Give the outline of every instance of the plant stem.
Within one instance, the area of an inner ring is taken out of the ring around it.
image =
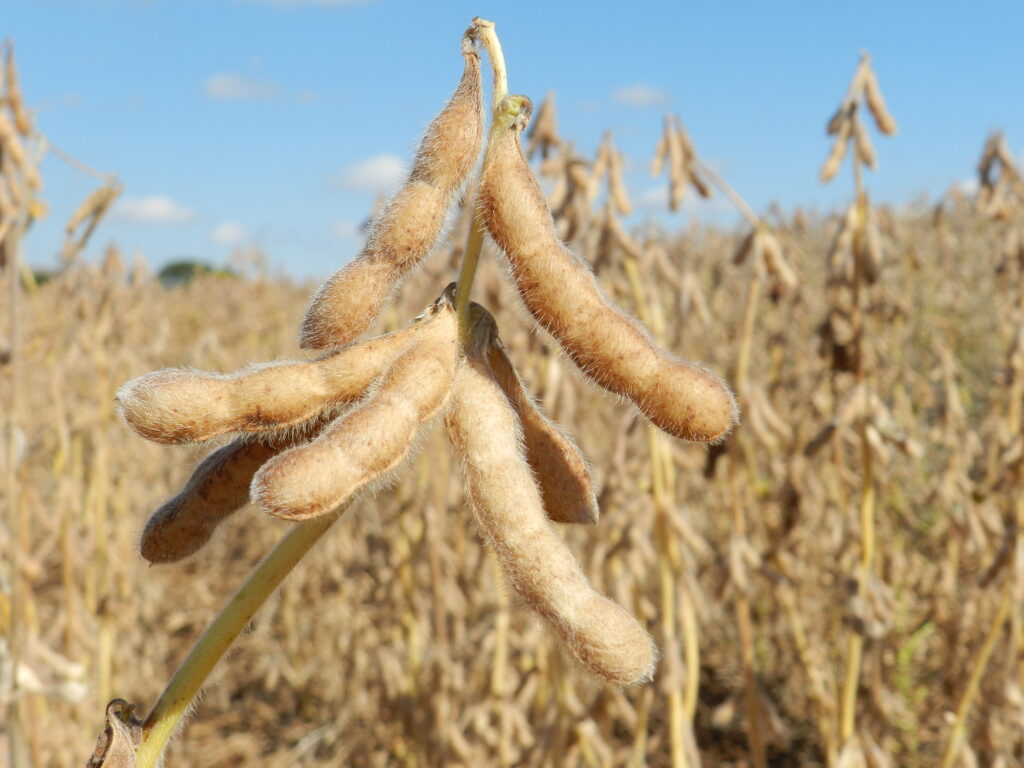
[[[791,587],[784,584],[779,593],[779,600],[787,615],[800,662],[810,683],[811,696],[817,705],[818,730],[821,738],[822,750],[826,756],[825,765],[834,765],[838,755],[838,750],[835,744],[835,702],[829,696],[823,672],[814,662],[804,625]]]
[[[753,764],[757,768],[765,768],[766,760],[759,719],[759,706],[755,665],[754,632],[749,595],[736,583],[735,612],[741,643],[741,657],[744,681],[744,696],[748,722],[748,740]],[[739,353],[733,382],[741,404],[745,404],[748,387],[749,363],[761,286],[761,281],[756,272],[750,278],[747,291]],[[743,542],[747,542],[747,529],[744,503],[738,483],[739,464],[742,452],[740,442],[743,435],[739,432],[729,440],[729,453],[728,474],[731,500],[732,534]]]
[[[857,587],[858,598],[863,595],[872,571],[875,537],[875,498],[873,458],[867,435],[867,424],[870,389],[867,383],[863,388],[864,408],[859,430],[863,474],[860,507],[861,556],[858,570]],[[853,736],[855,729],[857,694],[864,647],[864,637],[861,629],[855,627],[849,641],[846,672],[840,702],[840,745],[844,745]],[[853,330],[855,377],[857,384],[864,384],[866,376],[863,357],[864,315],[862,291],[863,273],[860,260],[855,258],[852,289],[853,297],[853,314],[851,323]],[[853,248],[855,255],[862,247],[868,202],[864,191],[859,158],[855,154],[852,158],[858,210]]]
[[[760,294],[761,280],[755,272],[751,277],[747,289],[743,323],[733,385],[734,384],[737,394],[741,399],[746,396],[750,357],[757,310]]]
[[[20,405],[21,359],[20,299],[21,283],[21,239],[29,223],[27,203],[29,194],[26,189],[20,210],[13,216],[9,211],[0,224],[0,255],[5,256],[8,283],[9,347],[7,351],[10,381],[6,427],[7,432],[5,496],[8,519],[6,528],[11,532],[9,578],[10,598],[6,630],[9,657],[14,669],[18,669],[24,636],[25,581],[22,572],[22,561],[27,552],[29,534],[27,517],[22,506],[18,479],[18,413]],[[8,754],[13,768],[29,765],[26,748],[26,701],[15,698],[8,706],[8,716],[10,720]],[[14,687],[17,692],[18,685],[16,680]],[[0,157],[0,169],[4,161]]]
[[[994,648],[1009,614],[1012,604],[1014,573],[1012,568],[1006,573],[1002,597],[984,642],[973,664],[969,678],[958,707],[954,724],[951,731],[941,766],[945,768],[952,768],[963,746],[967,717]]]
[[[478,17],[474,19],[470,32],[485,48],[491,63],[493,75],[492,120],[484,160],[485,167],[490,157],[494,142],[499,134],[499,125],[503,123],[502,105],[508,93],[506,66],[500,41],[496,33],[494,23]],[[460,270],[456,292],[456,312],[459,320],[460,334],[464,340],[469,326],[469,298],[483,242],[483,225],[480,220],[474,202],[474,208]],[[504,123],[506,129],[510,123]]]
[[[470,321],[469,305],[472,286],[483,242],[483,223],[474,205],[470,230],[457,282],[455,306],[460,328],[460,337],[464,342],[468,333]],[[522,96],[513,95],[504,97],[495,110],[484,159],[485,168],[495,145],[500,137],[509,130],[518,117],[525,111],[528,100]]]
[[[767,764],[761,734],[760,718],[755,665],[754,635],[750,599],[739,583],[735,585],[735,612],[741,643],[741,655],[744,683],[744,697],[748,721],[748,738],[751,759],[755,768],[765,768]],[[738,443],[734,443],[737,447],[731,451],[728,465],[729,473],[733,535],[746,543],[746,520],[744,510],[744,504],[738,482],[739,464],[739,454]]]
[[[875,541],[874,521],[875,515],[875,499],[873,461],[871,450],[866,434],[866,425],[862,420],[860,437],[863,471],[863,485],[860,508],[861,554],[857,584],[857,592],[861,596],[867,587],[867,582],[871,574]],[[840,743],[844,744],[854,734],[857,694],[864,643],[864,636],[861,629],[855,628],[849,642],[847,667],[842,694],[840,710]]]
[[[651,490],[655,511],[655,538],[657,547],[661,597],[660,604],[660,623],[665,648],[678,655],[677,589],[682,567],[682,556],[672,530],[671,518],[675,495],[675,469],[664,434],[652,425],[648,425],[648,440],[651,470]],[[681,681],[676,674],[668,682],[670,757],[672,768],[686,768],[690,765],[687,744],[695,713],[699,681],[699,642],[692,598],[685,584],[682,588],[683,610],[683,668],[686,676]],[[643,323],[652,330],[658,342],[664,344],[663,334],[654,319],[654,311],[660,306],[656,291],[654,298],[648,298],[637,259],[628,253],[622,262],[630,284],[637,313]],[[671,662],[678,671],[680,666],[678,657]],[[634,760],[642,760],[642,753],[635,753]],[[616,215],[609,207],[608,216]]]
[[[507,71],[500,41],[496,34],[494,22],[477,17],[473,19],[471,28],[477,40],[481,41],[487,52],[492,66],[494,91],[492,101],[492,111],[496,114],[503,99],[508,95],[507,76]]]
[[[660,608],[661,629],[665,646],[674,654],[678,654],[676,607],[679,553],[672,536],[670,501],[666,495],[666,479],[663,474],[664,463],[660,454],[666,449],[663,436],[653,425],[648,425],[648,436],[655,514],[655,535],[657,547],[661,597]],[[676,675],[668,682],[671,768],[687,768],[686,733],[691,726],[686,709],[685,682]],[[699,673],[699,669],[686,668],[686,682]],[[679,658],[672,658],[672,663],[677,671],[679,667]]]
[[[752,228],[757,229],[761,224],[760,220],[743,198],[716,172],[698,158],[694,157],[692,161],[704,176],[710,179],[713,184],[730,200]]]
[[[170,681],[144,723],[144,736],[136,755],[136,768],[153,768],[184,714],[214,667],[263,604],[292,570],[348,507],[342,507],[339,511],[296,525],[258,565],[200,638]]]

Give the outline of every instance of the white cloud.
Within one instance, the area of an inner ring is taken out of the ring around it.
[[[639,204],[642,208],[649,209],[667,209],[669,202],[669,192],[667,184],[667,185],[649,188],[641,192],[637,198]]]
[[[612,94],[613,101],[620,105],[635,108],[647,108],[663,104],[668,101],[668,94],[662,89],[648,84],[638,83],[617,89]]]
[[[960,193],[971,196],[977,193],[980,185],[976,177],[971,177],[955,183],[953,185]]]
[[[381,194],[393,191],[403,182],[408,171],[400,157],[390,154],[380,154],[343,169],[335,178],[335,183],[345,189]]]
[[[210,238],[214,243],[225,246],[230,247],[238,246],[246,239],[247,233],[240,223],[231,220],[222,222],[215,227],[210,234]]]
[[[267,101],[275,99],[279,94],[279,89],[275,84],[234,73],[219,73],[208,78],[204,84],[204,92],[208,99],[219,101]]]
[[[195,211],[182,205],[167,195],[151,195],[137,198],[123,198],[115,204],[113,214],[119,219],[132,222],[167,224],[179,224],[195,218]]]
[[[716,193],[709,199],[701,197],[693,188],[688,186],[682,200],[681,210],[701,215],[716,216],[735,213],[735,209],[732,205],[723,195]],[[663,186],[650,187],[640,192],[636,197],[639,209],[649,213],[670,213],[669,205],[670,195],[669,185],[667,179]]]

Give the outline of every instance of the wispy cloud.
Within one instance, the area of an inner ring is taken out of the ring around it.
[[[953,187],[963,194],[968,195],[973,195],[977,193],[980,185],[976,177],[971,177],[954,183]]]
[[[167,224],[180,224],[193,219],[196,215],[195,211],[183,205],[166,195],[151,195],[137,198],[123,198],[116,203],[112,214],[120,220],[144,223]]]
[[[716,194],[709,199],[705,199],[696,193],[692,188],[688,188],[682,200],[682,211],[717,217],[723,215],[735,214],[735,209],[722,195]],[[669,204],[670,198],[669,187],[667,181],[663,186],[650,187],[641,191],[635,198],[640,210],[649,214],[670,213]]]
[[[615,103],[620,105],[639,109],[652,107],[664,104],[668,101],[668,94],[662,89],[648,84],[638,83],[616,89],[612,94],[612,98]]]
[[[230,247],[238,246],[246,239],[247,233],[243,226],[237,221],[228,220],[222,222],[215,227],[210,234],[211,241],[219,245]]]
[[[219,73],[208,78],[204,84],[203,89],[207,98],[217,101],[269,101],[278,97],[280,93],[278,86],[273,83],[234,73]]]
[[[668,185],[646,188],[636,198],[640,207],[644,209],[651,210],[667,209],[669,202],[669,194]]]
[[[333,178],[333,182],[344,189],[382,194],[394,191],[404,179],[407,172],[405,165],[399,157],[391,154],[379,154],[344,169]]]

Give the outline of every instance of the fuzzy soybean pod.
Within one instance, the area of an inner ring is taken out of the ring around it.
[[[736,420],[737,406],[731,392],[718,377],[701,367],[675,359],[652,342],[640,324],[607,300],[589,267],[574,256],[558,238],[543,194],[520,147],[520,134],[529,117],[529,100],[521,96],[508,97],[510,107],[523,110],[511,129],[499,137],[481,178],[478,205],[488,232],[507,257],[517,289],[528,309],[588,377],[609,391],[630,398],[653,423],[671,435],[688,440],[713,442],[723,438]]]
[[[425,258],[441,235],[448,211],[478,159],[482,145],[483,123],[480,61],[470,38],[463,39],[465,69],[461,81],[449,103],[428,128],[419,148],[410,177],[373,222],[364,250],[357,258],[333,275],[319,290],[307,311],[300,334],[300,343],[303,348],[321,349],[348,343],[364,332],[377,316],[401,281]]]
[[[445,416],[449,434],[461,462],[468,499],[475,516],[513,587],[525,602],[546,620],[583,667],[593,674],[617,685],[630,685],[650,680],[656,661],[656,649],[650,636],[630,613],[592,588],[576,558],[548,524],[540,494],[522,451],[520,429],[514,409],[491,374],[484,357],[469,356],[459,368],[451,407]]]
[[[251,493],[258,505],[275,516],[291,520],[304,520],[328,513],[364,487],[385,481],[410,452],[424,424],[440,411],[450,396],[458,347],[457,322],[452,304],[445,302],[434,306],[433,314],[416,336],[416,342],[396,358],[376,386],[361,403],[334,421],[320,437],[310,443],[288,450],[265,464],[254,477]]]
[[[272,364],[230,375],[180,369],[157,371],[135,379],[122,386],[117,395],[120,413],[125,422],[140,435],[155,442],[174,444],[203,441],[231,432],[257,432],[300,424],[324,409],[358,400],[394,357],[413,341],[419,326],[415,324],[406,329],[345,347],[311,362]]]
[[[141,537],[141,555],[151,563],[171,563],[192,555],[205,545],[218,525],[250,502],[249,490],[254,475],[266,461],[302,439],[311,437],[325,422],[319,418],[300,428],[269,436],[256,438],[242,437],[213,451],[197,467],[181,492],[166,502],[149,518]]]
[[[522,428],[525,453],[530,468],[536,477],[547,517],[554,522],[570,524],[596,524],[599,517],[599,510],[588,465],[581,451],[569,437],[543,413],[524,385],[496,335],[496,329],[486,348],[486,357],[491,373],[515,411]],[[487,312],[475,304],[472,309],[481,313]]]

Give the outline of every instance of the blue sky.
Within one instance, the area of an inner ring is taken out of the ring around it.
[[[1024,4],[1018,2],[686,3],[461,2],[297,0],[4,0],[0,34],[15,40],[23,91],[43,131],[55,145],[99,170],[116,172],[125,184],[123,200],[95,237],[92,253],[113,239],[130,255],[140,250],[154,266],[185,256],[223,264],[236,244],[261,243],[275,268],[299,278],[324,276],[354,256],[362,245],[358,229],[379,192],[395,182],[428,121],[448,98],[461,73],[460,34],[476,14],[496,21],[508,63],[511,89],[540,101],[549,90],[557,93],[560,132],[589,156],[609,129],[628,160],[627,184],[639,209],[631,223],[653,216],[680,228],[691,216],[723,219],[722,202],[690,206],[670,218],[661,209],[664,181],[646,173],[666,110],[680,113],[701,153],[759,210],[773,202],[830,209],[849,196],[847,171],[827,187],[816,176],[829,148],[823,125],[840,100],[862,49],[869,51],[900,132],[895,138],[875,138],[882,165],[867,181],[875,198],[899,204],[971,179],[984,138],[994,128],[1004,129],[1014,151],[1024,149],[1024,45]],[[26,255],[35,265],[55,264],[63,223],[96,182],[50,156],[43,166],[50,214],[25,241]]]

